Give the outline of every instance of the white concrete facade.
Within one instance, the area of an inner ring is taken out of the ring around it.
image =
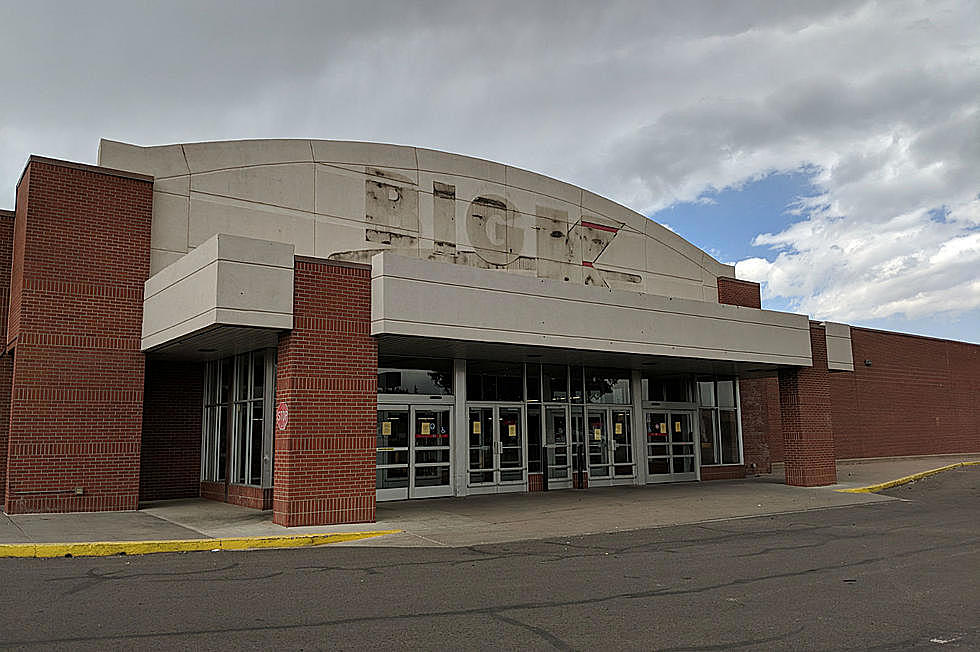
[[[693,358],[793,366],[812,365],[807,316],[600,288],[578,286],[545,279],[533,279],[403,257],[393,253],[377,254],[372,261],[372,335],[412,336],[449,340],[610,352],[641,355]]]
[[[229,234],[294,245],[296,254],[365,264],[378,252],[393,251],[401,255],[471,267],[500,270],[527,277],[717,303],[717,277],[734,277],[734,270],[647,217],[576,186],[521,169],[483,160],[420,148],[370,143],[310,140],[252,140],[143,147],[105,140],[100,143],[99,165],[151,174],[154,180],[151,271],[158,272],[216,234]]]
[[[147,351],[219,326],[287,330],[293,327],[293,307],[294,253],[292,245],[219,234],[212,237],[172,264],[157,273],[145,282],[141,349]]]

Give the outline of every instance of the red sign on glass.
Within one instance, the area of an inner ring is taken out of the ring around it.
[[[279,430],[286,430],[289,418],[288,407],[287,402],[280,402],[277,407],[276,412],[276,425]]]

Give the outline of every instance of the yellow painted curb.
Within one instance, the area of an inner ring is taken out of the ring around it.
[[[870,485],[863,487],[835,490],[841,493],[875,493],[890,488],[901,485],[959,467],[980,465],[980,462],[974,461],[964,461],[914,474],[878,484]]]
[[[403,530],[384,530],[359,532],[278,536],[175,540],[98,542],[17,544],[0,544],[0,557],[40,558],[93,556],[136,555],[171,552],[222,550],[243,550],[316,546],[364,539],[398,533]]]

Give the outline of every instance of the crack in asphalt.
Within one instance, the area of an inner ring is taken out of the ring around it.
[[[247,633],[321,628],[355,624],[392,622],[423,619],[483,615],[497,618],[500,614],[508,612],[588,606],[593,606],[620,600],[634,600],[700,594],[718,590],[770,581],[864,567],[880,562],[912,557],[927,553],[980,545],[980,538],[947,544],[932,546],[844,563],[820,566],[793,571],[767,574],[690,588],[669,588],[630,592],[568,600],[534,601],[465,609],[454,609],[406,614],[397,614],[329,619],[316,622],[174,631],[150,632],[110,635],[65,637],[29,640],[4,641],[3,646],[26,646],[104,641],[138,640],[238,633]],[[551,643],[564,642],[556,637]],[[540,637],[544,632],[535,631]],[[146,575],[160,575],[160,573],[150,573]]]

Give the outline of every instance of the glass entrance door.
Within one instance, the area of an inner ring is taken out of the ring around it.
[[[647,437],[647,445],[648,483],[697,480],[697,463],[693,412],[679,411],[650,411],[645,414]]]
[[[549,490],[571,487],[572,482],[571,469],[571,437],[569,425],[569,408],[565,406],[546,406],[544,410],[545,418],[545,450],[548,485]]]
[[[631,410],[622,408],[595,408],[589,407],[587,411],[585,436],[588,456],[588,478],[589,486],[606,486],[632,480],[635,475],[632,447],[631,428]]]
[[[469,493],[489,493],[526,490],[527,484],[526,443],[524,435],[524,415],[522,406],[472,406],[468,408],[469,447],[468,454],[468,479]]]
[[[377,500],[398,500],[412,498],[452,496],[451,449],[451,408],[434,406],[380,405],[378,410],[376,492]]]

